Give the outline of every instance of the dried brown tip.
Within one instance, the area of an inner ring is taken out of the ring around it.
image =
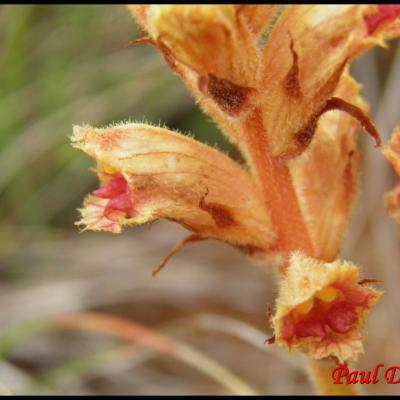
[[[274,344],[275,342],[275,335],[273,335],[273,336],[269,338],[264,341],[264,344]]]
[[[158,47],[157,42],[153,39],[149,37],[143,37],[141,38],[135,39],[128,42],[125,47],[132,47],[141,45],[145,44],[146,45],[150,45],[154,47]]]
[[[340,361],[336,356],[332,355],[328,357],[331,360],[338,366],[341,365],[346,365],[346,363],[340,363]]]
[[[295,99],[299,99],[303,96],[300,85],[299,80],[299,76],[298,55],[294,47],[294,42],[292,37],[290,33],[288,33],[290,40],[290,52],[291,50],[293,60],[292,65],[283,83],[284,84],[284,88],[288,96]]]
[[[254,88],[241,86],[230,81],[216,76],[210,73],[206,75],[200,76],[198,84],[199,89],[202,93],[211,97],[223,111],[232,116],[239,114],[249,103],[252,97],[256,94],[256,90]]]
[[[369,118],[360,108],[340,98],[332,97],[327,102],[320,115],[328,111],[335,110],[340,110],[346,112],[350,115],[358,120],[367,133],[375,139],[375,147],[378,148],[382,146],[382,141],[379,133],[372,121]]]
[[[157,275],[163,268],[172,257],[175,254],[180,250],[187,244],[205,240],[207,239],[198,234],[192,234],[177,242],[172,248],[169,252],[164,258],[162,262],[152,271],[152,276],[153,278],[157,276]]]
[[[358,282],[359,285],[374,284],[379,284],[383,283],[383,280],[371,278],[369,279],[364,279]]]

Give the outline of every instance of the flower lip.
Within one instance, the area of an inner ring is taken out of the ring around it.
[[[327,323],[331,329],[338,333],[345,333],[349,332],[358,320],[358,316],[356,312],[354,307],[350,303],[344,302],[339,302],[332,307],[327,314]]]
[[[367,29],[368,34],[371,35],[385,22],[391,21],[400,15],[400,5],[388,4],[381,4],[377,6],[378,8],[378,12],[370,15],[365,16],[364,19]]]
[[[124,212],[129,216],[133,214],[134,210],[132,198],[132,195],[129,189],[128,184],[125,178],[122,174],[115,174],[114,176],[98,189],[93,192],[93,196],[94,195],[103,199],[109,199],[109,200],[105,207],[104,212],[104,216],[107,218],[112,218],[112,214],[116,211]]]
[[[342,290],[329,286],[316,293],[315,297],[297,306],[287,315],[288,321],[287,326],[291,324],[294,325],[290,329],[291,334],[285,333],[286,340],[293,341],[298,338],[313,337],[323,339],[330,335],[329,328],[336,333],[342,334],[347,333],[353,328],[358,320],[358,314],[355,309],[356,305],[350,302],[346,297]],[[329,296],[330,292],[335,293],[335,297]]]
[[[321,340],[327,338],[333,334],[346,334],[356,327],[359,317],[356,307],[366,303],[368,294],[364,294],[363,299],[347,299],[345,291],[333,286],[329,286],[316,293],[315,297],[301,304],[292,310],[286,317],[285,331],[283,335],[288,342],[292,342],[299,338],[312,337],[317,338]],[[336,293],[333,299],[331,293]]]
[[[326,333],[325,328],[322,322],[315,319],[303,319],[297,324],[295,332],[297,337],[318,337],[322,339],[326,338]]]
[[[359,275],[357,267],[351,263],[338,261],[330,263],[323,263],[319,261],[305,256],[300,253],[293,253],[278,297],[276,313],[272,320],[277,344],[286,346],[290,349],[299,348],[308,354],[313,358],[318,359],[333,356],[342,361],[355,360],[362,351],[362,342],[361,329],[367,314],[381,294],[365,284],[371,281],[359,281]]]
[[[340,352],[341,343],[350,343],[359,339],[359,329],[365,313],[370,307],[373,300],[370,289],[357,287],[353,288],[342,286],[342,282],[337,282],[316,292],[314,297],[294,308],[284,316],[280,325],[280,332],[278,336],[278,340],[285,343],[289,348],[300,346],[318,359],[332,354],[342,360],[347,359]]]
[[[111,199],[122,194],[126,192],[127,187],[127,183],[125,178],[121,175],[117,175],[105,184],[98,189],[93,192],[94,195],[98,197]]]

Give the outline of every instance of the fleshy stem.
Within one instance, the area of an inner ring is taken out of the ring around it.
[[[313,258],[314,252],[310,237],[306,227],[293,185],[289,170],[287,166],[273,158],[269,150],[269,145],[266,139],[265,129],[262,120],[260,108],[256,108],[248,117],[245,121],[243,128],[246,133],[247,143],[248,152],[251,154],[252,162],[251,168],[258,178],[257,180],[261,185],[262,192],[266,202],[266,206],[271,216],[272,222],[277,234],[278,250],[289,256],[292,251],[298,250]]]
[[[272,156],[266,139],[267,137],[262,120],[260,108],[256,108],[246,119],[243,125],[243,129],[246,133],[247,143],[247,149],[251,157],[251,167],[253,172],[258,178],[266,202],[266,206],[271,216],[272,223],[277,234],[278,250],[286,254],[285,260],[280,267],[281,273],[285,272],[290,253],[296,250],[300,251],[309,256],[315,258],[313,245],[302,214],[289,170],[287,166]],[[359,388],[345,384],[341,385],[334,385],[331,376],[333,365],[332,361],[317,361],[310,359],[308,371],[309,377],[317,393],[323,395],[359,395]]]

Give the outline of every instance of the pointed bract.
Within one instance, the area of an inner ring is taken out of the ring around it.
[[[310,143],[314,135],[317,121],[329,98],[333,96],[347,63],[376,44],[382,44],[384,39],[394,37],[394,32],[390,33],[390,25],[386,23],[385,28],[369,33],[364,18],[376,12],[376,5],[293,5],[286,8],[278,20],[269,36],[264,49],[263,70],[261,75],[263,80],[260,90],[263,95],[262,105],[265,125],[272,153],[276,157],[292,157],[301,153]]]
[[[146,28],[152,39],[160,43],[168,49],[176,60],[190,67],[201,76],[212,75],[219,79],[223,79],[240,86],[252,86],[255,76],[257,64],[257,49],[250,29],[247,23],[252,20],[246,11],[247,7],[243,12],[234,5],[149,5],[146,9],[146,18],[143,17],[143,8],[128,6],[130,10]],[[255,18],[260,12],[256,12]]]
[[[357,188],[359,160],[359,152],[357,146],[357,136],[358,122],[349,115],[334,110],[322,116],[318,123],[314,138],[310,145],[299,157],[295,158],[288,163],[295,188],[306,224],[313,243],[315,257],[328,261],[332,261],[336,258],[344,233]],[[359,96],[359,86],[347,73],[342,78],[335,95],[366,110],[366,106]]]

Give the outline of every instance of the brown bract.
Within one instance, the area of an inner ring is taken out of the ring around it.
[[[331,112],[321,117],[316,130],[314,139],[303,153],[289,162],[289,167],[298,199],[313,245],[315,257],[327,261],[333,261],[336,257],[344,233],[358,185],[359,151],[357,147],[357,121],[347,114],[338,112]],[[366,105],[359,96],[359,85],[346,73],[342,78],[334,94],[338,97],[342,98],[366,111]]]

